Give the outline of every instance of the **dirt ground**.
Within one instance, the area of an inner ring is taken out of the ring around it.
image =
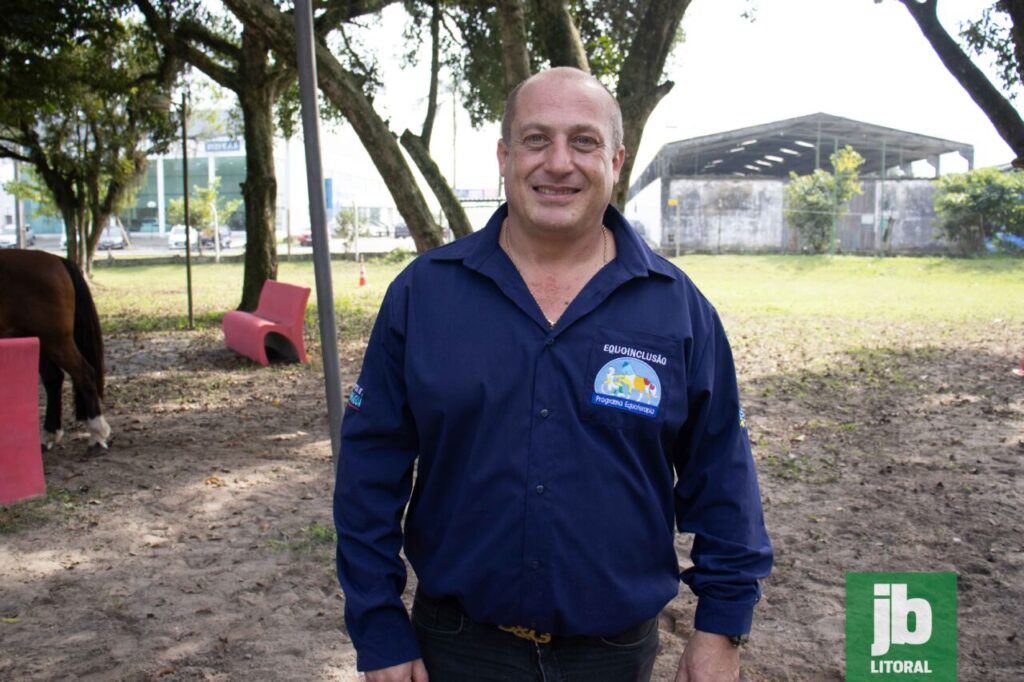
[[[343,600],[334,575],[330,529],[331,461],[318,354],[311,365],[258,368],[223,349],[218,331],[108,336],[108,417],[116,435],[108,451],[88,450],[83,426],[70,424],[66,443],[44,455],[49,496],[0,511],[0,680],[356,680],[355,656],[342,621]],[[980,326],[874,323],[725,316],[736,354],[750,432],[759,464],[767,521],[778,554],[742,665],[748,680],[842,680],[844,652],[844,578],[846,571],[956,571],[959,576],[959,666],[961,680],[1012,681],[1024,679],[1024,533],[1024,490],[1019,468],[1024,455],[1024,380],[1009,373],[1024,345],[1024,322],[993,321]],[[685,588],[663,614],[661,646],[655,678],[669,681],[692,625],[694,601]],[[341,352],[346,384],[352,381],[360,353],[357,342]],[[679,538],[680,557],[686,557],[689,538]]]

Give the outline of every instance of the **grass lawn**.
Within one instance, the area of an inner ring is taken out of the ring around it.
[[[1024,320],[1024,260],[1008,258],[965,260],[942,258],[868,258],[848,256],[717,256],[691,255],[675,259],[725,316],[731,315],[881,321],[942,322],[947,323],[1001,320]],[[185,268],[179,264],[96,269],[93,290],[107,331],[180,330],[186,326]],[[403,264],[367,262],[368,287],[359,288],[359,264],[345,261],[332,263],[333,291],[341,318],[362,322],[372,318],[388,284],[402,270]],[[193,296],[197,327],[217,327],[224,312],[235,307],[240,297],[242,264],[193,265]],[[312,303],[317,299],[312,262],[280,263],[279,280],[313,287]],[[314,305],[309,320],[315,320]]]
[[[1024,320],[1024,260],[1008,258],[965,260],[942,258],[870,258],[850,256],[708,256],[682,256],[673,261],[686,272],[723,313],[735,313],[833,317],[869,320],[911,320],[958,321],[1006,319]]]
[[[166,331],[187,328],[186,270],[182,264],[96,268],[92,283],[93,294],[106,332],[123,331]],[[368,286],[358,288],[359,264],[347,261],[334,261],[332,265],[333,293],[342,322],[352,316],[363,322],[368,316],[371,321],[388,285],[405,265],[373,262],[366,264]],[[218,328],[225,312],[236,308],[241,296],[243,269],[241,263],[192,265],[193,310],[196,328]],[[313,290],[306,320],[316,328],[316,291],[313,262],[280,262],[278,279],[285,282],[308,286]],[[339,333],[344,336],[346,330],[343,325]]]

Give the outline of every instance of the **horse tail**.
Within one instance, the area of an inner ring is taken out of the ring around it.
[[[97,394],[102,399],[104,392],[104,359],[103,342],[98,314],[88,286],[79,268],[68,259],[61,259],[72,281],[75,293],[74,340],[79,351],[94,371]],[[76,406],[76,412],[80,418],[85,418],[85,408],[83,400],[78,391],[74,391]]]

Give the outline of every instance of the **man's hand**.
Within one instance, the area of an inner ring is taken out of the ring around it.
[[[416,660],[387,668],[366,672],[365,676],[366,682],[428,682],[428,675],[422,659],[416,659]]]
[[[675,682],[737,682],[739,678],[739,648],[733,646],[726,636],[695,630],[689,639],[680,660]]]

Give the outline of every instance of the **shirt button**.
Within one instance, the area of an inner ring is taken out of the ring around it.
[[[555,341],[553,337],[548,337],[545,342],[547,346],[551,346],[553,345]]]
[[[538,495],[539,495],[543,494],[545,490],[545,486],[541,484],[536,486],[535,490]]]
[[[530,567],[535,570],[539,568],[539,561],[535,560],[534,560],[530,562]]]
[[[545,408],[540,411],[540,415],[542,418],[546,418],[550,415],[549,409]]]

